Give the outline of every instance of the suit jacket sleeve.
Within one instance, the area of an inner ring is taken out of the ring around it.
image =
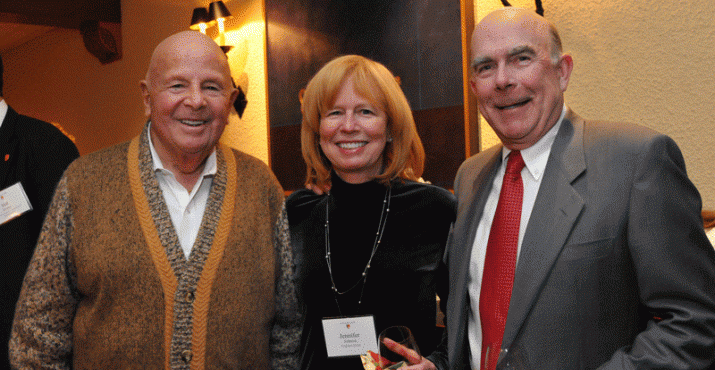
[[[713,360],[715,350],[715,254],[702,229],[700,215],[701,201],[697,190],[687,177],[684,161],[680,152],[673,140],[664,136],[658,136],[646,143],[638,158],[631,188],[626,235],[637,281],[642,315],[648,315],[645,326],[630,346],[621,347],[601,369],[652,369],[659,368],[682,369],[706,369]]]
[[[445,316],[445,325],[442,331],[442,336],[438,346],[430,355],[425,357],[435,365],[438,370],[444,370],[448,369],[448,360],[447,351],[448,339],[446,322],[447,318]],[[440,279],[438,284],[441,286],[438,290],[438,294],[440,297],[440,309],[446,316],[447,308],[447,303],[449,291],[448,282],[447,267],[443,260],[441,264],[438,279]],[[450,228],[450,235],[452,231]]]
[[[447,326],[446,324],[447,302],[449,298],[449,277],[446,262],[446,250],[438,271],[438,294],[440,298],[440,308],[441,312],[445,313],[445,325],[442,331],[442,336],[439,344],[432,353],[428,356],[425,357],[434,364],[438,370],[448,369],[447,344],[448,346]],[[449,235],[451,236],[453,225],[450,228]],[[448,245],[451,237],[446,241]]]
[[[466,343],[466,325],[469,312],[465,305],[467,300],[466,281],[467,271],[463,269],[465,260],[469,259],[470,237],[469,226],[474,217],[472,213],[474,209],[471,196],[476,195],[473,190],[474,177],[479,172],[476,168],[482,167],[472,163],[474,158],[467,160],[459,169],[454,182],[454,190],[457,200],[457,214],[456,219],[449,231],[443,262],[448,272],[447,278],[449,294],[448,299],[442,301],[445,314],[445,325],[441,342],[434,352],[427,357],[439,369],[468,369],[468,350],[462,345]]]

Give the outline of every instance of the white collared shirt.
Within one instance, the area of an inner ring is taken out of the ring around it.
[[[189,193],[176,179],[173,173],[164,167],[151,141],[151,132],[147,129],[154,171],[156,176],[182,249],[188,260],[200,228],[207,202],[213,178],[217,170],[215,148],[206,160],[201,176]]]
[[[0,127],[1,127],[7,114],[8,108],[9,108],[7,104],[4,99],[0,98]]]
[[[468,286],[471,313],[468,322],[468,335],[471,353],[471,368],[480,369],[482,345],[482,335],[481,322],[479,318],[479,300],[487,246],[490,230],[497,206],[507,162],[506,158],[511,151],[505,147],[502,150],[502,162],[496,174],[477,229],[469,266],[469,275],[470,279]],[[567,109],[565,105],[560,117],[556,124],[534,145],[521,151],[525,166],[521,173],[524,186],[524,194],[519,232],[517,256],[517,264],[523,239],[546,167],[551,148],[565,115]]]

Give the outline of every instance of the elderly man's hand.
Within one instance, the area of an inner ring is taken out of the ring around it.
[[[387,348],[396,353],[400,355],[404,358],[409,362],[410,366],[401,368],[405,370],[436,370],[435,366],[432,362],[421,356],[417,352],[402,345],[388,338],[384,338],[383,342]]]

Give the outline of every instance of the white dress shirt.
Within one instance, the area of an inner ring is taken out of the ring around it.
[[[478,226],[471,255],[469,271],[470,280],[468,286],[471,313],[468,322],[468,335],[471,353],[471,368],[480,369],[482,346],[482,335],[481,322],[479,316],[479,299],[488,240],[491,227],[500,194],[507,162],[506,158],[511,151],[505,147],[502,150],[502,162],[495,177],[480,220]],[[523,239],[543,176],[547,163],[551,148],[567,110],[565,105],[560,117],[556,124],[534,145],[521,151],[525,166],[521,173],[524,190],[518,242],[517,263]]]
[[[213,178],[217,169],[215,148],[207,159],[199,180],[194,186],[190,193],[176,179],[173,173],[164,167],[152,143],[150,130],[147,129],[154,170],[161,190],[182,249],[188,260],[200,228],[207,202]]]
[[[0,127],[1,127],[6,115],[8,110],[8,106],[4,99],[0,98]]]

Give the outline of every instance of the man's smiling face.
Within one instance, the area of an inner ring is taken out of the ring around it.
[[[552,44],[548,23],[537,15],[521,11],[507,10],[503,12],[494,13],[485,19],[476,27],[472,40],[472,66],[470,82],[471,88],[477,99],[479,110],[506,146],[512,149],[524,149],[533,145],[557,122],[562,110],[564,100],[563,96],[567,86],[572,66],[571,56],[566,55],[553,59]]]
[[[152,141],[164,165],[175,162],[181,162],[181,157],[198,156],[202,161],[211,153],[228,122],[228,116],[237,92],[233,87],[226,57],[212,40],[199,33],[184,32],[162,42],[153,55],[147,79],[141,83],[146,113],[151,119]]]

